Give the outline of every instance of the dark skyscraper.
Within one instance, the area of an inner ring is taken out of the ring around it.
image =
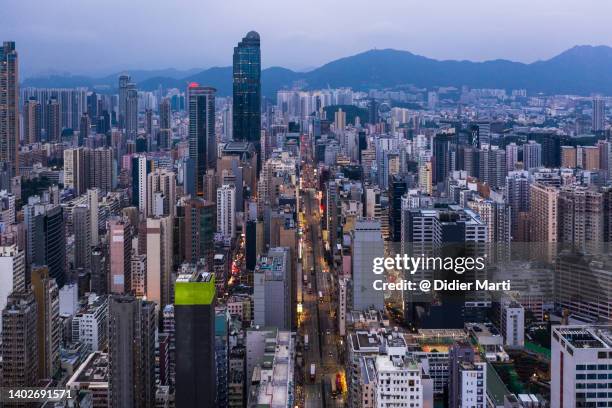
[[[110,371],[109,386],[111,406],[121,408],[142,408],[154,406],[155,374],[155,328],[156,324],[155,303],[138,299],[132,296],[119,296],[115,295],[110,297],[109,304],[109,354]]]
[[[19,110],[18,106],[19,100],[18,56],[14,42],[4,42],[2,47],[0,47],[0,162],[5,162],[10,164],[13,176],[19,173],[18,155],[19,145]]]
[[[126,111],[127,101],[128,85],[131,81],[130,75],[121,75],[119,78],[119,82],[118,111],[118,120],[120,129],[125,129],[126,125]]]
[[[177,279],[175,285],[175,316],[176,368],[176,408],[182,408],[195,407],[208,408],[216,407],[216,374],[215,351],[215,280],[213,274],[198,271],[198,266],[183,265],[183,269]]]
[[[434,185],[445,181],[452,170],[454,170],[452,167],[452,144],[454,140],[454,135],[450,134],[437,134],[433,141],[433,157],[434,161],[433,176],[433,181]]]
[[[201,87],[195,83],[191,83],[188,89],[189,119],[189,156],[192,158],[195,165],[195,189],[189,185],[187,190],[189,194],[203,196],[203,178],[206,173],[207,168],[215,168],[216,164],[215,112],[215,99],[216,89],[208,87]]]
[[[260,38],[258,32],[250,31],[234,49],[233,60],[233,140],[238,141],[249,141],[255,143],[258,157],[261,157],[260,144],[261,118],[261,71]]]
[[[59,142],[61,138],[60,107],[60,103],[56,98],[52,98],[47,102],[46,117],[46,142]]]

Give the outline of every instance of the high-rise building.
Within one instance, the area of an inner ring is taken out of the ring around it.
[[[142,155],[132,157],[132,204],[137,207],[142,214],[147,214],[147,176],[152,170],[152,161],[148,160],[146,156]]]
[[[25,387],[37,384],[38,376],[37,310],[35,296],[30,292],[14,292],[8,298],[7,303],[2,312],[2,321],[3,325],[1,334],[0,353],[2,357],[2,376],[0,376],[0,387]]]
[[[51,143],[55,143],[60,142],[61,138],[61,133],[62,129],[61,122],[61,111],[60,102],[56,98],[52,98],[48,100],[46,106],[45,127],[46,137],[46,141]]]
[[[176,204],[176,176],[174,172],[161,168],[155,170],[147,175],[147,186],[146,190],[147,198],[147,216],[174,216]]]
[[[529,208],[530,232],[530,242],[553,243],[558,242],[558,204],[559,189],[538,183],[534,183],[530,185],[529,196],[530,207]]]
[[[14,42],[5,41],[0,49],[0,162],[8,163],[11,167],[11,171],[13,175],[19,175],[19,145],[20,141],[19,124],[19,83],[18,54],[16,50]]]
[[[209,87],[202,87],[195,83],[191,83],[188,89],[189,119],[189,156],[192,158],[195,165],[195,190],[189,185],[187,191],[193,195],[203,196],[203,179],[207,169],[216,167],[216,160],[217,154],[215,128],[215,99],[216,89]]]
[[[74,268],[89,268],[91,263],[91,229],[92,231],[90,216],[91,212],[89,206],[85,204],[75,206],[72,213],[73,221],[72,221],[75,240],[74,243]]]
[[[119,293],[117,294],[129,293],[131,281],[131,260],[132,244],[131,227],[129,223],[126,219],[115,218],[108,221],[109,240],[110,274],[110,289],[111,293]]]
[[[569,186],[561,189],[558,197],[559,229],[559,242],[569,245],[581,251],[585,251],[589,253],[598,253],[603,249],[604,233],[604,208],[603,195],[599,192],[590,190],[586,187],[574,186]]]
[[[542,145],[530,139],[529,143],[523,144],[523,159],[524,169],[527,170],[535,168],[538,168],[542,166]]]
[[[234,49],[233,58],[233,126],[233,141],[249,141],[255,145],[258,158],[261,157],[260,141],[261,131],[261,70],[260,37],[256,31],[250,31]]]
[[[518,161],[518,146],[513,142],[509,144],[507,144],[505,149],[506,153],[506,164],[507,172],[515,171],[516,169],[516,165]]]
[[[361,311],[373,306],[378,310],[384,310],[384,295],[382,291],[375,290],[373,286],[373,281],[379,277],[372,272],[372,267],[375,258],[384,256],[384,252],[380,221],[365,219],[358,219],[355,224],[355,228],[353,233],[352,248],[353,293],[353,301],[352,310]]]
[[[28,263],[31,265],[46,265],[49,269],[50,276],[55,279],[58,286],[61,290],[66,281],[66,246],[65,225],[63,215],[63,209],[60,205],[44,204],[25,205],[24,209],[28,243]],[[26,283],[29,283],[29,277],[26,277]]]
[[[184,250],[183,259],[191,263],[196,263],[202,258],[206,260],[206,264],[210,266],[214,256],[214,235],[216,228],[215,215],[215,204],[200,198],[191,198],[184,201],[183,205],[184,211]]]
[[[121,75],[118,80],[119,81],[118,88],[119,97],[118,98],[118,119],[119,129],[126,129],[126,117],[128,85],[131,81],[130,75]]]
[[[217,232],[222,234],[227,239],[232,239],[235,237],[236,229],[236,219],[235,185],[225,184],[217,189],[217,203],[216,207],[217,213]]]
[[[216,407],[216,366],[215,343],[215,284],[214,275],[202,271],[197,266],[184,264],[175,283],[175,304],[174,309],[175,329],[176,365],[176,408],[183,408],[198,407],[209,408]]]
[[[87,170],[85,153],[85,149],[81,147],[64,150],[64,187],[73,189],[75,196],[79,196],[84,193],[87,187]]]
[[[25,278],[26,280],[26,271],[25,252],[21,250],[15,245],[9,246],[0,246],[0,311],[6,306],[9,295],[13,292],[23,292],[26,287]],[[2,329],[2,321],[0,317],[0,332]]]
[[[294,305],[291,298],[292,273],[291,268],[291,262],[289,248],[283,247],[270,248],[267,255],[261,257],[255,268],[253,276],[254,282],[253,296],[254,310],[254,323],[263,327],[275,327],[281,330],[290,330],[292,326],[291,316]]]
[[[61,333],[59,309],[59,291],[54,279],[49,276],[49,270],[45,267],[33,268],[32,275],[32,289],[36,300],[37,310],[37,327],[38,371],[39,378],[51,379],[55,376],[60,368],[60,347]]]
[[[592,101],[593,114],[592,115],[592,131],[596,132],[600,132],[605,130],[605,100],[600,97],[595,97]]]
[[[158,140],[157,144],[159,149],[166,149],[170,148],[171,144],[172,130],[172,114],[171,110],[170,101],[168,98],[164,98],[160,103],[159,108],[159,131]]]
[[[113,189],[113,150],[110,148],[105,148],[102,147],[94,149],[85,149],[85,159],[87,174],[87,188],[99,188],[102,194],[105,194]]]
[[[24,103],[23,110],[23,126],[24,132],[23,139],[26,144],[31,144],[40,142],[42,134],[42,110],[40,102],[33,97],[32,97]]]
[[[146,246],[147,262],[146,289],[147,299],[154,302],[161,308],[170,303],[171,297],[171,278],[173,262],[173,249],[172,240],[173,236],[172,219],[171,215],[163,217],[147,218],[146,223]]]
[[[71,340],[74,342],[79,342],[85,345],[87,351],[94,352],[106,347],[108,331],[108,296],[89,296],[87,305],[81,308],[79,312],[74,315],[72,319],[71,329],[72,333]]]
[[[401,218],[402,196],[407,192],[407,184],[405,180],[399,176],[395,175],[389,177],[389,222],[390,236],[392,241],[397,242],[401,241]]]
[[[561,146],[561,167],[566,168],[577,168],[577,151],[576,147],[572,146]]]
[[[89,113],[83,113],[80,120],[79,129],[78,142],[78,146],[83,146],[85,142],[85,140],[89,137],[91,129],[91,120],[88,114]]]
[[[551,342],[551,408],[585,407],[592,406],[604,406],[612,404],[612,394],[602,391],[602,385],[607,382],[602,380],[612,375],[612,326],[553,326]]]
[[[126,91],[125,121],[125,125],[126,135],[129,140],[136,140],[138,133],[138,91],[134,83],[128,83]]]
[[[437,134],[433,140],[433,184],[436,185],[445,181],[452,170],[452,159],[451,150],[454,139],[454,134]]]
[[[479,152],[479,179],[486,183],[491,187],[496,189],[502,187],[504,184],[507,173],[506,152],[500,149],[487,149]]]
[[[505,193],[506,201],[510,208],[511,214],[510,213],[511,232],[512,240],[523,242],[528,240],[528,236],[521,236],[519,233],[519,218],[521,213],[527,214],[529,207],[529,182],[528,173],[525,171],[514,171],[509,173],[506,179]]]
[[[155,303],[138,299],[132,296],[112,295],[109,300],[109,343],[108,347],[109,353],[110,381],[109,387],[111,406],[121,408],[146,408],[155,406],[155,346],[156,324],[156,310]]]

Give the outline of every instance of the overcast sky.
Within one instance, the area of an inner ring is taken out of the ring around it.
[[[396,48],[439,59],[458,59],[481,60],[500,58],[526,62],[549,58],[576,44],[612,45],[612,1],[604,0],[162,0],[0,0],[0,40],[16,40],[24,76],[42,72],[56,71],[80,74],[105,74],[124,69],[146,69],[176,67],[181,69],[230,65],[233,46],[249,30],[258,30],[262,39],[262,66],[282,66],[294,69],[312,68],[337,58],[374,48]]]

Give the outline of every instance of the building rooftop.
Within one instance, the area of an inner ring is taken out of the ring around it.
[[[562,340],[564,340],[575,348],[590,349],[612,349],[612,326],[559,326],[554,328],[554,332],[558,333]]]
[[[109,361],[108,354],[98,351],[97,351],[90,354],[83,364],[80,366],[70,379],[67,384],[68,387],[73,386],[79,387],[83,385],[90,386],[88,385],[94,383],[103,384],[107,384],[109,379]]]

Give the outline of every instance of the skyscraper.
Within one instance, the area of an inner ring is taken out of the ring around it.
[[[381,235],[381,226],[379,221],[368,219],[360,219],[356,221],[353,236],[352,256],[353,266],[353,302],[352,309],[360,311],[373,306],[378,310],[384,310],[384,292],[373,289],[373,281],[379,277],[372,272],[372,266],[375,258],[384,256],[384,252],[383,243]]]
[[[128,83],[126,89],[126,95],[125,118],[125,127],[126,133],[128,140],[136,140],[138,133],[138,91],[134,83]]]
[[[156,303],[161,308],[170,303],[171,295],[171,277],[173,261],[172,254],[172,216],[147,218],[146,223],[146,250],[147,258],[146,289],[147,299]]]
[[[23,108],[24,142],[28,144],[38,143],[41,139],[42,127],[42,111],[41,104],[34,98],[29,98],[24,104]]]
[[[194,264],[203,258],[207,260],[207,265],[210,266],[214,256],[214,234],[216,229],[215,218],[215,204],[200,198],[191,198],[184,201],[184,252],[183,256],[186,261]]]
[[[23,210],[27,213],[25,217],[28,237],[28,261],[35,265],[46,265],[49,269],[50,276],[55,279],[59,288],[62,288],[66,280],[66,244],[65,227],[63,215],[63,207],[58,205],[46,204],[38,204]],[[25,279],[28,283],[30,279]]]
[[[250,141],[256,146],[257,156],[261,157],[260,141],[261,121],[261,70],[260,37],[258,33],[251,30],[234,49],[233,58],[233,140]]]
[[[530,199],[529,215],[530,223],[530,241],[542,243],[554,243],[558,242],[558,202],[559,190],[554,187],[548,186],[538,183],[530,184],[530,189],[529,193]]]
[[[84,193],[87,187],[87,183],[85,159],[85,152],[83,147],[77,147],[79,148],[68,149],[64,150],[64,184],[66,188],[71,188],[74,192],[75,196],[79,196]]]
[[[170,104],[170,100],[168,98],[164,98],[161,102],[159,106],[159,124],[158,147],[160,149],[165,149],[169,148],[171,144],[172,130],[172,116]]]
[[[74,268],[89,268],[91,259],[91,232],[90,209],[87,205],[83,204],[75,207],[72,214],[73,220],[73,228],[75,240],[74,245]]]
[[[87,113],[83,113],[80,120],[79,129],[78,144],[79,146],[83,146],[85,142],[85,141],[89,136],[91,125],[91,121],[89,116]]]
[[[152,170],[152,162],[145,157],[141,155],[132,157],[132,204],[137,207],[142,214],[147,214],[146,204],[147,206],[147,176]]]
[[[131,81],[130,75],[121,75],[119,78],[118,93],[119,91],[118,104],[118,121],[120,129],[125,129],[126,117],[127,95],[127,89],[128,85]]]
[[[605,100],[600,97],[595,97],[592,101],[593,112],[592,117],[592,130],[595,132],[600,132],[605,130]]]
[[[19,158],[18,154],[19,148],[19,107],[18,109],[19,98],[18,54],[16,50],[14,42],[4,42],[2,47],[0,47],[0,162],[5,162],[10,164],[13,176],[19,174]]]
[[[147,203],[146,207],[148,216],[174,216],[176,204],[176,176],[174,172],[164,169],[156,169],[147,175],[147,186],[146,190],[147,198]]]
[[[189,185],[187,191],[193,195],[203,196],[203,178],[208,168],[215,168],[217,155],[215,129],[215,99],[216,89],[208,87],[201,87],[195,83],[191,83],[188,89],[189,121],[189,154],[195,165],[195,188]]]
[[[215,331],[215,280],[213,274],[201,271],[197,266],[184,264],[175,284],[175,323],[176,365],[176,408],[183,408],[198,407],[207,408],[216,407],[216,386]]]
[[[123,219],[116,218],[110,220],[108,228],[110,236],[110,292],[122,294],[130,291],[131,279],[131,258],[132,244],[131,229],[128,221]]]
[[[138,299],[132,296],[122,296],[112,295],[109,301],[109,361],[110,371],[109,386],[111,406],[119,408],[147,408],[155,405],[155,344],[156,316],[154,303]]]
[[[25,252],[21,250],[15,245],[9,246],[0,246],[0,310],[5,308],[9,296],[13,291],[17,292],[21,292],[25,290],[26,269]],[[2,329],[2,321],[0,317],[0,332]]]
[[[46,133],[46,141],[52,143],[60,141],[61,137],[61,116],[60,105],[59,101],[55,98],[51,98],[47,103],[46,108],[46,117],[45,119],[46,125],[45,129]]]
[[[235,219],[236,215],[236,205],[235,200],[236,194],[234,185],[226,184],[217,189],[217,232],[222,234],[226,239],[230,239],[234,238],[236,230],[236,223]]]
[[[281,330],[290,330],[292,326],[291,316],[292,312],[291,285],[291,264],[289,248],[283,247],[276,247],[269,250],[266,256],[261,257],[255,269],[254,274],[253,304],[254,310],[254,324],[267,327],[275,327]]]
[[[38,374],[39,378],[52,378],[56,374],[60,367],[60,348],[61,332],[59,310],[59,291],[54,279],[49,276],[49,270],[45,267],[37,267],[32,272],[32,289],[36,300],[37,310],[37,326]]]
[[[0,352],[2,359],[2,376],[0,376],[0,387],[22,387],[36,384],[38,377],[37,317],[36,300],[31,292],[14,292],[8,298],[7,304],[2,311],[2,318],[3,326],[1,335]]]
[[[523,157],[524,169],[527,170],[534,168],[542,167],[542,145],[534,141],[530,140],[529,142],[523,145]]]
[[[445,181],[451,171],[455,169],[452,168],[451,151],[451,145],[454,140],[454,135],[450,134],[437,134],[433,140],[433,182],[434,186]]]

